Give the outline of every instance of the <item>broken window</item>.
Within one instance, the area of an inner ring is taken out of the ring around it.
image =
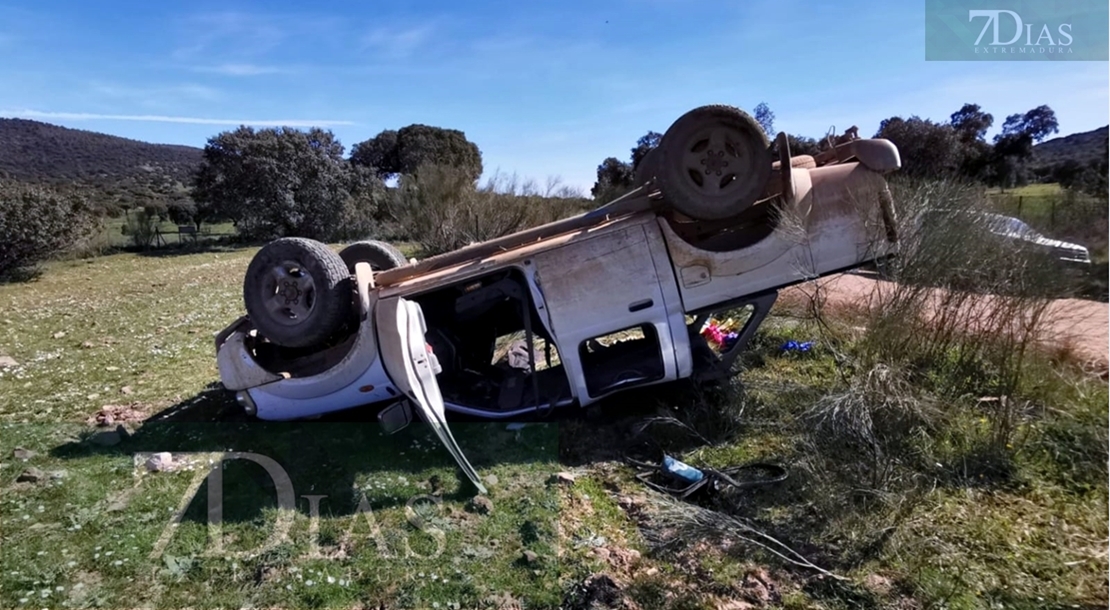
[[[586,340],[579,345],[579,353],[588,393],[595,397],[620,388],[658,380],[664,377],[664,364],[658,335],[654,326],[644,324]]]

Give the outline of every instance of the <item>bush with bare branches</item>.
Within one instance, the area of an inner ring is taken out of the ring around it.
[[[558,179],[549,179],[542,190],[534,181],[521,181],[514,175],[495,174],[482,186],[476,185],[468,174],[452,167],[423,166],[416,173],[402,177],[390,213],[394,223],[393,233],[419,243],[426,256],[455,250],[469,244],[496,238],[530,227],[564,218],[582,212],[589,202],[572,189],[561,185]]]

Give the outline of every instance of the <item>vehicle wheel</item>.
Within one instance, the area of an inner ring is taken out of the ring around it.
[[[737,215],[755,203],[764,191],[770,177],[772,164],[767,137],[756,120],[736,107],[712,105],[694,109],[680,117],[664,134],[659,149],[659,171],[657,176],[664,198],[680,212],[698,220],[717,220]]]
[[[656,177],[659,170],[659,165],[660,155],[657,148],[652,148],[645,156],[635,170],[635,186],[639,186]]]
[[[408,261],[402,253],[395,247],[385,242],[374,240],[366,240],[353,243],[341,250],[339,255],[346,265],[350,274],[354,274],[356,262],[366,262],[370,264],[373,271],[377,272],[407,265]]]
[[[313,240],[300,238],[282,238],[269,243],[255,255],[248,267],[244,283],[244,300],[248,315],[259,333],[277,345],[294,348],[320,344],[333,335],[350,316],[352,303],[350,275],[342,258],[324,244]]]

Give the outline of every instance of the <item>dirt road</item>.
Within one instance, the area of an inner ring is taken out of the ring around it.
[[[1042,344],[1056,348],[1068,348],[1082,361],[1088,364],[1098,373],[1106,377],[1108,370],[1108,354],[1110,347],[1110,305],[1094,301],[1075,299],[1059,299],[1050,304],[1048,317],[1051,321],[1050,326],[1042,338]],[[818,281],[821,296],[826,299],[823,307],[864,307],[876,292],[892,285],[869,275],[847,273],[827,277]],[[789,289],[780,296],[783,302],[802,303],[815,293],[813,286],[802,285]]]

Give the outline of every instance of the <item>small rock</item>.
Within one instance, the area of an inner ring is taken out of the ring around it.
[[[24,482],[37,483],[44,479],[46,475],[42,470],[32,467],[27,469],[17,477],[16,482]]]
[[[498,484],[499,480],[497,476],[493,474],[488,474],[484,479],[485,483],[490,486],[495,486]]]
[[[575,483],[577,475],[573,474],[569,472],[561,472],[554,474],[552,480],[557,483],[571,485]]]
[[[15,459],[26,460],[33,458],[37,455],[34,451],[28,450],[20,447],[16,447],[13,452],[13,456]]]
[[[781,601],[781,596],[778,591],[777,585],[764,568],[759,568],[746,575],[742,583],[741,594],[746,600],[761,606]]]
[[[122,394],[126,395],[130,395],[134,393],[134,391],[132,387],[128,386],[124,386],[120,390]]]
[[[104,446],[114,446],[119,444],[123,439],[117,428],[117,430],[104,431],[98,432],[90,437],[89,441],[95,445]]]
[[[62,338],[67,334],[63,331],[59,331],[55,333],[54,332],[53,337],[55,339],[60,339]]]
[[[152,455],[146,462],[146,469],[151,472],[155,472],[171,470],[174,465],[172,455],[168,452],[160,452]]]
[[[539,555],[533,551],[529,550],[525,550],[522,555],[523,560],[528,564],[531,565],[538,563],[539,559]]]
[[[81,344],[82,348],[86,349],[90,349],[96,346],[95,345],[94,343],[90,341],[86,341]]]
[[[56,480],[64,478],[68,474],[66,470],[61,470],[51,471],[49,474],[50,478]]]
[[[472,512],[485,515],[491,513],[493,509],[493,504],[491,500],[484,496],[475,496],[468,504],[468,509]]]
[[[719,600],[715,605],[716,610],[754,610],[757,606],[742,600]]]
[[[6,368],[11,367],[18,366],[18,362],[13,358],[9,356],[0,356],[0,368]]]
[[[892,583],[890,579],[878,574],[869,574],[864,579],[864,583],[866,587],[875,593],[881,595],[889,595],[892,589]]]
[[[651,577],[655,576],[659,574],[659,569],[655,567],[651,567],[646,569],[643,573],[646,576]]]

